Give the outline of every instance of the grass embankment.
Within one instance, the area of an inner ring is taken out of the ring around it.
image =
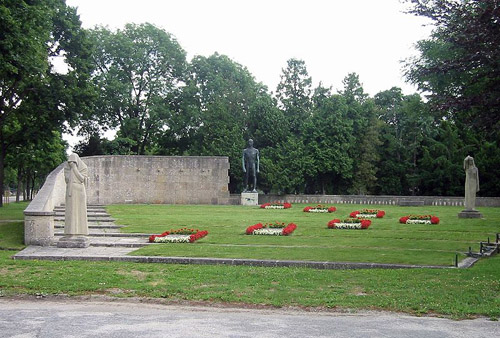
[[[493,240],[496,232],[500,232],[500,208],[480,208],[485,219],[460,219],[456,216],[462,207],[414,207],[351,205],[337,205],[337,211],[330,214],[304,213],[302,210],[305,205],[296,204],[291,209],[281,210],[267,210],[256,207],[234,206],[143,205],[116,205],[108,207],[108,211],[117,219],[116,223],[128,226],[121,231],[127,232],[152,233],[158,234],[167,230],[185,227],[192,227],[208,231],[210,235],[193,244],[154,245],[135,251],[133,255],[145,255],[265,259],[393,263],[450,266],[454,264],[455,254],[466,252],[470,246],[477,252],[479,241],[486,241],[488,237]],[[365,230],[334,230],[326,228],[328,221],[335,218],[347,218],[351,212],[364,208],[377,208],[386,211],[385,218],[373,219],[371,227]],[[290,236],[250,236],[245,234],[245,228],[259,222],[272,222],[275,221],[297,223],[298,229]],[[409,214],[433,214],[440,218],[439,225],[399,224],[399,218]],[[465,258],[461,253],[459,259]]]
[[[23,237],[24,235],[23,230],[24,224],[23,217],[24,219],[23,211],[27,206],[29,202],[22,202],[18,203],[13,203],[5,204],[0,210],[0,250],[19,250],[23,248]]]
[[[241,266],[210,266],[71,261],[17,261],[10,259],[13,251],[0,251],[0,296],[11,296],[20,294],[45,295],[67,294],[71,296],[96,294],[118,297],[139,297],[160,298],[169,301],[204,301],[214,303],[225,302],[256,305],[313,307],[342,309],[374,309],[400,311],[416,314],[435,314],[461,318],[467,318],[482,315],[497,319],[500,315],[500,257],[482,260],[473,267],[465,270],[460,269],[348,270],[321,270],[297,268],[265,268]],[[163,231],[165,224],[175,227],[168,218],[153,225],[155,232]],[[184,248],[188,250],[215,236],[215,227],[206,239]],[[244,230],[244,226],[256,220],[252,218],[237,226],[239,236]],[[226,223],[230,226],[233,212],[225,213]],[[499,212],[480,209],[488,217]],[[187,219],[180,221],[179,225],[191,225],[189,215]],[[178,244],[162,246],[164,250],[178,248]],[[150,212],[163,213],[162,208],[154,206]],[[436,213],[441,217],[447,208],[438,208]],[[208,219],[216,216],[206,214],[201,216]],[[4,246],[4,239],[0,237],[0,247]],[[22,228],[16,230],[22,239]],[[184,207],[190,209],[201,211],[196,207]],[[248,236],[256,240],[261,240],[256,236]],[[296,233],[285,240],[295,238]],[[456,212],[451,208],[450,215]],[[308,218],[315,215],[303,215]],[[169,206],[165,209],[179,207]],[[136,229],[141,232],[145,229]]]

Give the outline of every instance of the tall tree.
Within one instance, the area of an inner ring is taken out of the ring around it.
[[[295,59],[291,59],[287,61],[287,68],[282,70],[281,80],[277,87],[276,96],[278,100],[278,107],[283,110],[290,126],[291,132],[298,137],[301,134],[304,123],[311,115],[311,108],[312,80],[307,71],[306,66],[304,61]]]
[[[343,79],[344,89],[339,91],[347,105],[347,118],[352,121],[352,131],[354,139],[349,148],[349,155],[353,162],[352,178],[347,185],[350,186],[349,192],[357,194],[365,194],[373,192],[377,178],[378,146],[380,145],[379,136],[379,125],[376,114],[376,109],[372,99],[365,93],[359,77],[356,73],[350,73]]]
[[[89,57],[90,47],[84,31],[80,28],[80,22],[75,9],[66,5],[64,0],[31,1],[19,0],[7,0],[0,3],[0,100],[0,194],[3,194],[4,184],[4,161],[8,153],[18,145],[22,145],[26,138],[46,139],[52,137],[52,131],[63,130],[65,121],[72,127],[86,112],[92,95],[87,82],[90,69]],[[64,72],[58,72],[51,63],[55,58],[64,60],[68,69]]]
[[[136,154],[144,154],[157,134],[168,128],[178,87],[182,85],[186,66],[186,54],[174,37],[162,30],[150,24],[146,23],[141,25],[127,24],[124,29],[112,32],[105,28],[96,28],[90,32],[96,46],[94,53],[95,71],[93,75],[93,80],[100,93],[96,105],[97,123],[107,128],[118,128],[117,136],[132,144],[132,152]]]
[[[430,102],[434,108],[440,111],[442,116],[449,118],[458,118],[488,135],[498,135],[500,128],[500,120],[498,116],[500,109],[500,43],[500,5],[498,0],[407,0],[412,4],[411,13],[431,19],[435,25],[431,38],[417,42],[417,48],[420,53],[416,58],[408,60],[406,74],[408,79],[422,90],[429,93]]]
[[[187,153],[193,155],[218,155],[229,156],[230,162],[230,176],[231,180],[229,188],[231,192],[237,191],[242,181],[241,158],[241,151],[246,145],[245,138],[254,137],[253,132],[255,132],[252,110],[262,108],[262,105],[256,105],[260,101],[265,100],[265,88],[257,82],[247,69],[226,56],[216,53],[209,57],[197,56],[191,61],[188,85],[189,90],[196,89],[193,93],[197,101],[198,110],[191,122],[195,123],[190,126],[193,131],[190,146]],[[260,147],[260,140],[256,139],[255,147]]]
[[[348,113],[348,107],[343,97],[339,95],[331,95],[330,90],[321,86],[321,84],[314,90],[313,101],[313,115],[310,123],[307,124],[303,138],[313,162],[313,164],[306,173],[308,177],[308,190],[310,193],[321,192],[322,194],[342,192],[340,182],[352,179],[353,160],[350,156],[350,151],[354,141],[352,120],[347,117]]]

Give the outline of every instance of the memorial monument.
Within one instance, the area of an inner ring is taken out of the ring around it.
[[[464,160],[464,168],[466,176],[465,185],[465,199],[464,201],[465,209],[458,214],[459,218],[480,218],[483,216],[479,211],[475,210],[476,193],[479,191],[479,180],[478,169],[475,165],[473,157],[467,156]]]
[[[64,236],[58,242],[58,247],[75,247],[82,248],[89,246],[87,212],[87,199],[85,186],[88,181],[88,169],[86,164],[81,160],[77,154],[71,154],[64,168],[64,176],[66,184],[65,207],[65,219]]]
[[[257,179],[257,175],[259,172],[259,164],[260,160],[259,155],[259,150],[253,147],[253,140],[249,138],[248,143],[248,147],[243,150],[242,159],[242,164],[244,175],[244,189],[241,196],[241,205],[258,205]],[[249,183],[251,179],[251,188]]]

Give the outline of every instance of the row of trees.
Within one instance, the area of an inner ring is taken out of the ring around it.
[[[261,153],[261,173],[258,187],[267,192],[296,193],[410,194],[461,195],[463,191],[463,157],[473,155],[480,170],[482,195],[499,195],[498,104],[499,75],[498,36],[498,1],[411,1],[414,14],[428,16],[436,21],[436,28],[430,38],[417,44],[421,56],[406,63],[406,76],[430,96],[425,103],[419,94],[404,95],[400,88],[392,88],[370,97],[364,91],[357,74],[348,74],[343,81],[343,88],[336,92],[321,84],[314,89],[304,61],[290,58],[282,72],[281,80],[274,94],[256,80],[246,68],[223,55],[196,56],[188,63],[185,52],[173,36],[150,24],[128,25],[116,31],[101,27],[90,30],[82,30],[75,11],[61,0],[41,1],[11,1],[0,4],[1,30],[7,37],[0,42],[1,53],[0,180],[6,167],[8,182],[25,181],[46,173],[64,158],[64,148],[59,133],[76,126],[86,139],[75,148],[83,156],[102,154],[209,155],[230,156],[230,191],[239,192],[242,184],[241,153],[248,138],[253,138]],[[65,73],[56,72],[50,61],[55,57],[64,57],[69,67]],[[114,140],[102,139],[102,132],[109,129],[117,130]]]

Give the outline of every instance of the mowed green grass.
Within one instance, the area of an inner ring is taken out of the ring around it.
[[[28,206],[28,202],[22,202],[18,203],[9,203],[0,208],[0,250],[18,250],[23,248],[23,231],[24,225],[23,216],[23,210]]]
[[[145,301],[149,300],[171,302],[204,302],[208,304],[229,303],[241,306],[312,307],[312,309],[333,309],[344,311],[363,309],[397,311],[420,315],[426,314],[451,317],[458,319],[486,316],[496,320],[500,315],[500,256],[480,260],[470,269],[413,269],[323,270],[303,268],[271,268],[244,266],[163,264],[152,264],[121,262],[63,261],[20,261],[9,258],[18,250],[4,250],[12,246],[22,248],[23,229],[22,222],[16,222],[6,227],[0,226],[0,286],[0,297],[9,297],[19,295],[33,295],[39,296],[62,295],[72,296],[103,295],[113,297],[138,297]],[[140,206],[141,215],[137,214],[132,217],[142,219],[148,224],[143,226],[164,229],[166,218],[157,218],[153,221],[147,221],[148,216],[144,211],[176,218],[172,210],[180,207],[164,206]],[[202,244],[214,234],[197,243],[159,246],[163,248],[184,247],[184,256],[194,247]],[[9,211],[9,219],[21,220],[24,205],[12,205],[18,212]],[[490,220],[495,217],[496,209],[480,209]],[[466,227],[479,230],[481,225],[472,226],[467,223]],[[249,208],[242,211],[252,213],[256,209]],[[447,208],[437,208],[445,214]],[[219,213],[212,215],[201,215],[210,218]],[[185,211],[194,208],[187,205]],[[450,218],[456,211],[450,210]],[[262,237],[248,236],[257,240]],[[137,206],[125,206],[132,209]],[[1,214],[7,209],[0,209]],[[305,217],[314,216],[298,214]]]
[[[479,208],[484,215],[484,219],[459,219],[457,215],[462,209],[461,207],[441,207],[437,206],[411,207],[339,204],[336,212],[328,214],[306,213],[302,211],[306,204],[294,204],[291,209],[281,210],[271,210],[245,206],[141,205],[114,205],[107,207],[110,214],[117,219],[116,223],[126,225],[122,232],[159,234],[167,230],[185,227],[191,227],[208,231],[209,235],[196,243],[184,244],[155,244],[133,252],[132,255],[237,258],[352,262],[368,262],[452,266],[457,252],[460,260],[469,247],[478,252],[479,241],[493,240],[496,233],[500,231],[500,208]],[[367,230],[334,230],[326,228],[328,221],[335,218],[347,218],[350,212],[364,208],[381,209],[387,213],[383,219],[373,219],[372,224]],[[297,229],[291,236],[253,236],[245,234],[245,228],[259,222],[272,222],[275,221],[297,223]],[[430,214],[438,216],[441,220],[438,225],[400,224],[398,218],[410,214]]]

